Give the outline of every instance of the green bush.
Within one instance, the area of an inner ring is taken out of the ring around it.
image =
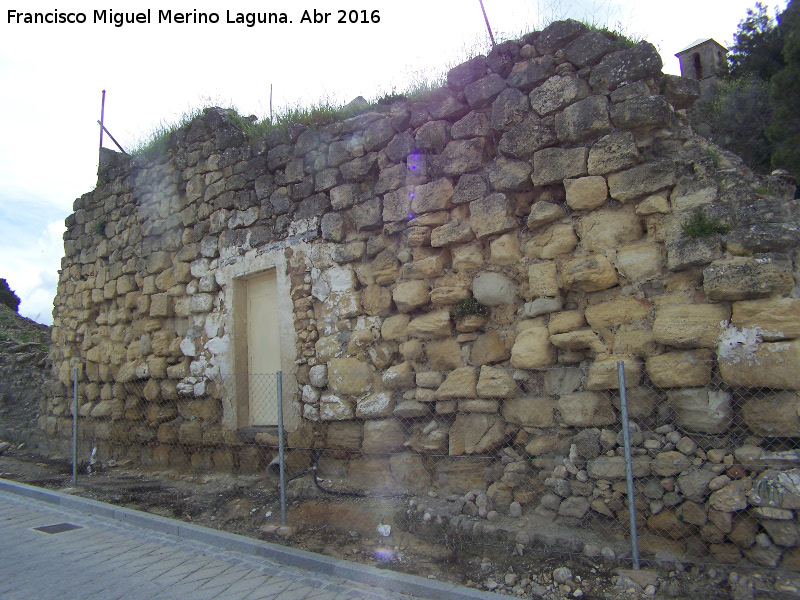
[[[20,302],[20,298],[10,288],[6,280],[7,279],[0,278],[0,303],[4,304],[17,313]]]
[[[489,308],[479,303],[476,299],[471,297],[458,302],[453,308],[450,315],[456,320],[460,320],[470,315],[484,316],[488,316],[489,312]]]
[[[698,208],[687,221],[682,224],[682,229],[684,236],[691,238],[698,239],[710,237],[714,235],[727,233],[730,229],[718,219],[708,217],[702,208]]]

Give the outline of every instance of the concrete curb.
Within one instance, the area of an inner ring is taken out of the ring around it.
[[[276,563],[378,587],[418,597],[439,600],[497,600],[508,597],[457,585],[391,571],[275,544],[121,507],[7,480],[0,478],[0,491],[87,514],[115,520],[148,530],[210,545],[226,550],[257,556]]]

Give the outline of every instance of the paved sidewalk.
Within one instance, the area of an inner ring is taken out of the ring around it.
[[[0,479],[0,600],[81,599],[92,600],[211,599],[250,600],[408,600],[412,598],[439,598],[443,600],[498,599],[497,595],[322,556],[135,511]],[[72,530],[49,534],[35,529],[65,523],[79,527]]]

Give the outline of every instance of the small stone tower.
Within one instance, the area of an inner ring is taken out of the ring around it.
[[[724,66],[727,59],[727,49],[713,39],[699,39],[694,42],[684,49],[678,52],[675,56],[679,58],[681,75],[699,82],[702,97],[708,96],[714,83],[718,78],[719,69]]]

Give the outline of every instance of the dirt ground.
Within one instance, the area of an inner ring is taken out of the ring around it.
[[[800,598],[800,573],[757,572],[710,566],[694,566],[668,561],[649,566],[638,574],[620,569],[619,563],[573,554],[560,553],[551,548],[526,548],[520,555],[505,541],[447,534],[446,524],[426,523],[415,516],[408,498],[370,498],[328,495],[319,491],[309,473],[291,483],[287,507],[288,527],[282,527],[277,476],[184,475],[138,471],[119,464],[93,465],[91,475],[82,470],[76,487],[71,486],[71,466],[63,461],[45,460],[11,444],[0,455],[0,477],[39,486],[331,556],[524,598],[582,598],[587,599],[626,598],[684,598],[723,599]]]

